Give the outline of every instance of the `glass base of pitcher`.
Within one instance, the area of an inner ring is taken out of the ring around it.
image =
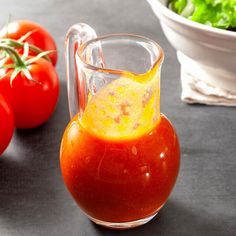
[[[141,219],[133,221],[125,222],[117,222],[119,223],[113,222],[109,222],[98,220],[89,216],[87,217],[96,224],[107,228],[118,230],[123,230],[132,228],[140,226],[145,224],[154,218],[158,213],[157,211],[156,213],[151,216]]]

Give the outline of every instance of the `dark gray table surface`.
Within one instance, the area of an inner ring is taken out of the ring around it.
[[[181,87],[179,77],[179,67],[174,50],[166,40],[161,29],[158,21],[145,1],[129,0],[124,1],[114,0],[44,0],[38,1],[24,0],[1,0],[0,7],[1,11],[0,25],[4,25],[10,12],[13,19],[27,19],[35,21],[41,24],[51,32],[57,42],[59,54],[57,69],[60,78],[61,88],[60,98],[56,110],[48,122],[40,127],[30,130],[16,130],[12,141],[9,147],[0,159],[0,236],[34,235],[63,236],[108,236],[112,235],[133,236],[174,235],[220,235],[236,235],[236,108],[222,107],[213,107],[201,105],[187,105],[180,101]],[[126,231],[113,231],[96,226],[88,220],[74,202],[63,184],[59,166],[59,151],[60,141],[65,127],[69,120],[65,79],[64,50],[64,40],[67,29],[73,24],[79,22],[85,22],[94,27],[99,35],[110,33],[126,32],[144,35],[157,41],[163,48],[165,52],[165,60],[162,71],[161,94],[161,111],[169,117],[175,126],[181,142],[181,168],[177,183],[167,203],[157,216],[149,223],[142,227]]]

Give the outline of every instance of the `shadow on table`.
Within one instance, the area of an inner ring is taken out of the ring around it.
[[[172,200],[173,201],[169,201],[155,218],[147,224],[140,227],[124,231],[116,231],[104,228],[93,224],[93,226],[96,232],[96,235],[103,236],[115,235],[124,236],[144,236],[167,235],[182,235],[180,236],[187,235],[195,236],[204,235],[220,235],[218,236],[228,235],[227,230],[225,225],[218,224],[203,214],[198,213],[194,214],[186,207]]]
[[[2,231],[8,233],[9,228],[14,235],[23,235],[26,232],[32,232],[29,230],[34,230],[37,236],[37,230],[47,231],[44,227],[48,227],[48,232],[50,232],[50,228],[66,218],[62,217],[58,219],[58,216],[62,216],[66,206],[63,202],[68,196],[61,177],[59,163],[59,151],[61,138],[68,119],[68,111],[66,99],[66,91],[65,82],[61,86],[61,95],[56,109],[51,118],[44,124],[37,128],[25,130],[15,130],[14,136],[10,145],[6,152],[0,158],[0,236]],[[23,230],[21,234],[19,229]]]

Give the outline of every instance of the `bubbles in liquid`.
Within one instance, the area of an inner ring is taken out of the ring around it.
[[[90,130],[97,135],[106,137],[110,139],[113,138],[134,138],[150,131],[155,126],[159,116],[159,84],[157,80],[158,78],[154,78],[143,83],[126,77],[121,77],[118,79],[113,81],[100,89],[89,101],[82,117],[82,123]]]

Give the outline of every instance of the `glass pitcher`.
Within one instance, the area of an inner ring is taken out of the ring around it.
[[[180,153],[179,142],[175,130],[170,122],[160,111],[160,71],[164,56],[161,47],[153,41],[144,37],[128,34],[114,34],[97,37],[95,31],[89,26],[85,24],[76,24],[69,29],[66,39],[66,52],[67,82],[70,114],[71,120],[63,135],[60,152],[60,165],[65,184],[75,200],[86,215],[96,224],[115,229],[122,229],[134,227],[144,224],[153,218],[164,205],[174,186],[179,171]]]

